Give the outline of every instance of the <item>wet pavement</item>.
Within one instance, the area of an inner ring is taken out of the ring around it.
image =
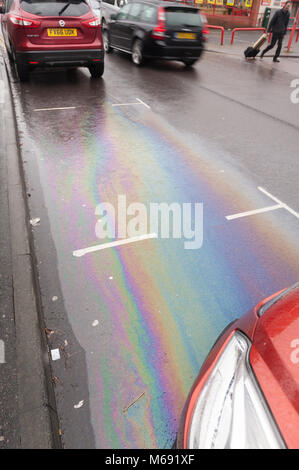
[[[116,53],[106,57],[106,69],[102,80],[91,80],[87,70],[34,72],[28,84],[20,84],[10,69],[31,218],[40,219],[32,229],[43,311],[49,348],[59,353],[52,362],[53,382],[63,446],[67,448],[170,448],[175,440],[180,414],[189,390],[208,351],[223,328],[268,295],[297,281],[299,276],[298,223],[299,202],[298,175],[298,106],[290,101],[290,83],[296,76],[264,62],[247,63],[240,58],[225,57],[209,53],[191,70],[178,63],[151,63],[140,69],[134,67],[128,56]],[[117,208],[119,194],[126,197],[126,203],[142,203],[149,209],[149,203],[203,203],[203,246],[197,250],[184,249],[184,239],[149,239],[76,257],[73,252],[104,242],[96,237],[97,205],[107,202]],[[285,203],[280,209],[230,220],[227,216],[274,205],[273,197]]]

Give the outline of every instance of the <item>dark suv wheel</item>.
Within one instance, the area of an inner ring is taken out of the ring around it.
[[[197,61],[197,59],[187,59],[182,62],[184,63],[186,67],[190,67],[194,65]]]
[[[15,64],[19,78],[21,82],[24,82],[29,80],[29,67],[26,65],[20,62],[21,61],[17,59],[16,56],[14,49],[12,49],[12,54],[11,58],[12,60]]]
[[[16,66],[19,78],[21,82],[24,82],[29,80],[29,69],[26,65],[16,62]]]
[[[102,61],[101,63],[93,64],[89,65],[88,68],[93,79],[94,78],[98,78],[102,77],[102,76],[104,72],[104,64]]]
[[[140,39],[136,39],[133,44],[132,49],[132,60],[135,65],[140,66],[144,63],[145,60],[143,54],[143,44],[141,40]]]

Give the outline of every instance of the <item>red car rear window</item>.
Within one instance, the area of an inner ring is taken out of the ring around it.
[[[54,0],[48,0],[44,1],[38,0],[25,0],[21,1],[20,5],[23,11],[39,16],[73,16],[77,17],[85,14],[90,11],[88,6],[85,1],[81,0],[60,1]]]

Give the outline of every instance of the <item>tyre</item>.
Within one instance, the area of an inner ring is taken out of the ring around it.
[[[23,64],[16,60],[16,66],[18,75],[21,82],[25,82],[29,80],[29,67]]]
[[[29,67],[26,65],[25,65],[18,60],[17,59],[14,48],[11,45],[11,54],[10,56],[11,60],[15,65],[19,79],[22,82],[28,81],[29,79]]]
[[[88,68],[90,72],[92,78],[98,78],[102,77],[104,70],[104,64],[102,61],[101,63],[93,64],[89,65]]]
[[[143,54],[143,44],[141,40],[140,39],[136,39],[133,44],[132,49],[132,60],[135,65],[140,66],[144,63],[145,60]]]
[[[105,53],[109,54],[109,53],[113,52],[113,48],[110,45],[109,40],[109,36],[107,28],[105,28],[102,30],[103,44]]]
[[[9,47],[8,49],[7,47],[7,52],[9,60],[12,62],[14,61],[13,50],[13,48],[10,42]]]
[[[186,67],[190,67],[194,65],[197,61],[199,59],[187,59],[182,62],[184,63]]]

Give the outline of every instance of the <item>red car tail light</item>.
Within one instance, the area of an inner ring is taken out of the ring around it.
[[[87,27],[92,28],[100,27],[101,25],[101,20],[97,17],[95,17],[87,21],[82,22],[83,25]]]
[[[35,28],[40,26],[40,21],[38,21],[13,15],[9,15],[9,18],[12,23],[15,27],[26,28]]]
[[[159,7],[158,12],[158,22],[157,26],[153,29],[152,36],[155,39],[163,39],[165,38],[166,26],[166,21],[164,9],[163,7]]]
[[[210,31],[209,30],[206,26],[204,29],[203,27],[202,33],[207,35],[207,33],[208,35]]]

